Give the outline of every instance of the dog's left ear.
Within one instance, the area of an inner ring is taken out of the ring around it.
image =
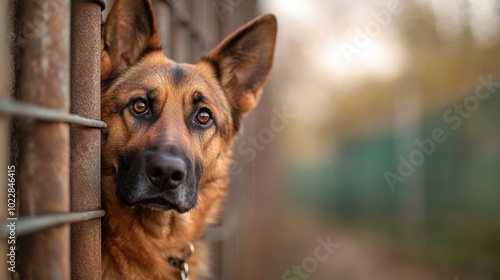
[[[242,117],[256,105],[260,97],[264,85],[272,65],[277,31],[277,21],[275,16],[271,14],[267,14],[259,17],[248,23],[230,35],[215,48],[207,54],[204,60],[211,62],[217,70],[217,74],[232,106],[234,111],[238,117]]]

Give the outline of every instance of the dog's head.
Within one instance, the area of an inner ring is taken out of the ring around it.
[[[175,210],[182,213],[192,209],[197,203],[200,183],[209,179],[215,169],[227,169],[227,159],[231,142],[238,129],[241,120],[258,102],[264,84],[272,64],[277,24],[274,15],[264,15],[254,20],[233,33],[194,65],[177,63],[169,59],[163,54],[151,1],[118,0],[113,7],[103,29],[101,61],[101,75],[103,91],[102,102],[102,118],[109,125],[103,134],[103,175],[116,176],[116,190],[112,191],[124,205],[145,207],[157,210]]]

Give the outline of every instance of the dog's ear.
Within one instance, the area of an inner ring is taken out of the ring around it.
[[[211,62],[214,66],[217,72],[218,77],[232,105],[234,112],[238,118],[242,117],[256,105],[260,97],[264,85],[272,65],[276,38],[277,26],[277,22],[275,16],[271,14],[267,14],[259,17],[248,23],[230,35],[215,48],[207,54],[204,60]]]
[[[135,63],[145,54],[151,51],[157,50],[161,50],[161,46],[158,29],[155,18],[154,12],[150,0],[116,0],[109,14],[102,32],[101,72],[101,77],[103,81],[109,77],[122,71]]]

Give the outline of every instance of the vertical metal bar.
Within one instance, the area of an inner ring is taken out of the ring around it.
[[[173,11],[178,14],[172,16],[172,30],[171,34],[172,58],[178,62],[192,62],[190,59],[190,43],[191,43],[189,30],[188,29],[187,22],[183,22],[183,18],[181,16],[189,13],[188,4],[185,0],[174,0],[173,3],[174,7]]]
[[[19,89],[19,96],[22,101],[65,112],[69,112],[70,23],[70,0],[22,0],[22,32],[19,44],[22,50]],[[69,125],[64,123],[20,120],[19,124],[20,142],[20,166],[19,170],[20,216],[35,216],[45,214],[67,213],[70,209],[69,202]],[[19,264],[18,269],[21,279],[70,279],[70,225],[61,225],[29,235],[21,237],[19,241]]]
[[[0,219],[2,222],[6,221],[7,215],[7,193],[6,189],[7,181],[7,161],[9,152],[8,147],[9,139],[8,122],[8,118],[0,118],[0,144],[0,179],[1,185],[0,190]],[[8,98],[8,93],[10,90],[9,81],[11,78],[9,74],[11,70],[9,67],[11,65],[9,57],[10,57],[7,43],[3,44],[0,44],[0,101]],[[0,1],[0,42],[8,42],[8,35],[9,16],[8,1]],[[0,279],[7,279],[7,256],[6,256],[8,244],[5,240],[1,240],[0,243],[0,264]]]
[[[199,28],[200,34],[200,38],[203,42],[202,47],[203,45],[203,54],[209,51],[214,47],[215,47],[219,40],[219,28],[218,24],[220,20],[218,16],[218,12],[216,2],[204,2],[203,11],[202,9],[204,15],[200,21]]]
[[[100,45],[101,23],[101,6],[94,2],[83,0],[72,0],[71,5],[71,112],[92,119],[100,119]],[[97,210],[101,208],[100,170],[100,144],[101,130],[93,129],[80,126],[71,126],[71,169],[70,173],[71,193],[71,210],[75,212]],[[101,279],[101,223],[99,219],[95,219],[71,225],[71,279]]]
[[[201,31],[201,26],[198,22],[203,21],[203,9],[204,7],[202,3],[207,3],[204,2],[197,4],[190,1],[191,13],[190,11],[192,21],[191,24],[190,37],[191,43],[190,41],[191,46],[190,61],[194,63],[198,61],[202,55],[202,46],[201,37],[197,37],[202,35],[200,34],[195,34],[194,31],[199,32]]]
[[[164,1],[157,0],[153,2],[156,18],[160,32],[160,37],[163,46],[163,50],[167,57],[172,58],[171,37],[171,33],[172,25],[171,27],[172,19],[172,14],[171,7]]]

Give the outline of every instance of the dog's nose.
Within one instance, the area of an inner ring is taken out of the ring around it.
[[[185,178],[187,173],[187,167],[185,163],[181,158],[173,156],[167,155],[158,155],[153,158],[147,163],[146,170],[147,176],[152,184],[159,188],[167,188],[174,189],[178,187]]]

